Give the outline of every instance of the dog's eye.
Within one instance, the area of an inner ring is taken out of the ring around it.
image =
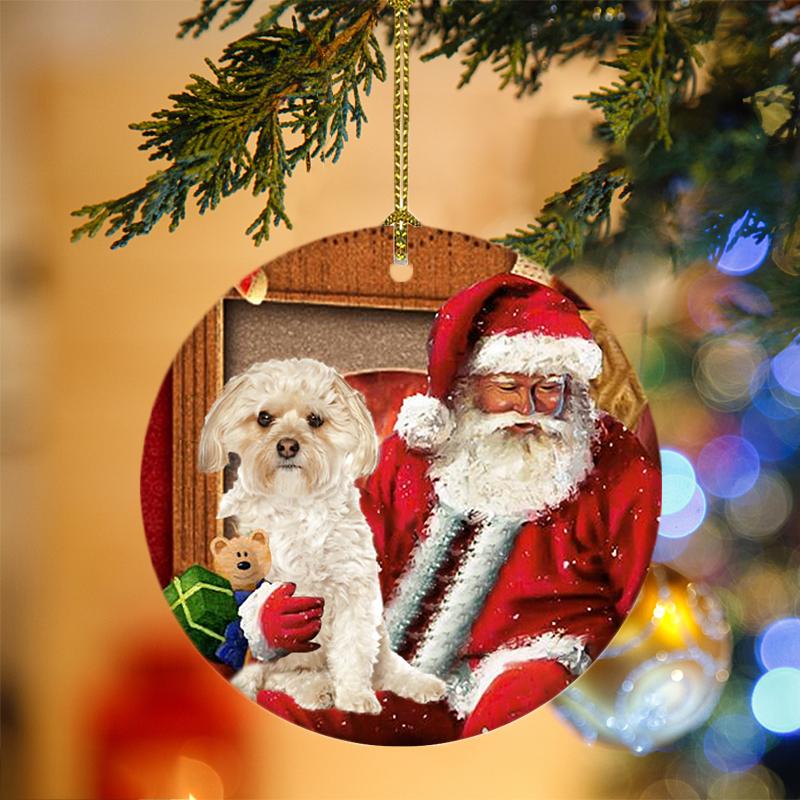
[[[263,427],[268,427],[274,419],[272,415],[265,411],[258,412],[257,420],[259,425]]]
[[[324,421],[321,417],[313,413],[307,416],[307,420],[308,424],[313,428],[318,428],[322,425]]]

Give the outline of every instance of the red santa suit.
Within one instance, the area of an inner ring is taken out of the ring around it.
[[[412,663],[443,678],[448,683],[447,701],[423,706],[389,695],[380,697],[385,711],[374,718],[335,711],[304,711],[284,695],[264,691],[258,701],[286,718],[329,735],[370,743],[432,743],[480,733],[515,719],[554,696],[597,657],[616,631],[634,601],[646,573],[656,535],[660,498],[660,474],[634,435],[613,417],[599,413],[591,445],[591,462],[586,476],[555,506],[511,514],[475,514],[443,503],[429,474],[435,451],[452,431],[452,390],[459,375],[510,372],[533,374],[567,374],[585,383],[600,372],[602,354],[572,303],[561,294],[522,277],[504,274],[483,281],[453,297],[436,316],[429,342],[429,387],[427,395],[406,399],[394,433],[383,443],[379,465],[362,491],[362,509],[372,529],[379,562],[387,628],[393,648]]]

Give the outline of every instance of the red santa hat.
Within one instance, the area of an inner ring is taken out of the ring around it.
[[[428,391],[426,395],[414,395],[404,400],[395,429],[411,449],[433,452],[451,435],[454,424],[452,412],[453,390],[458,378],[467,375],[514,373],[541,375],[568,374],[584,383],[600,375],[602,363],[602,352],[573,302],[557,291],[519,275],[503,273],[474,284],[449,299],[437,313],[429,337]]]

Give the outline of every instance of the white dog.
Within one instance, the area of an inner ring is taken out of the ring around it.
[[[273,560],[268,580],[239,607],[243,630],[258,663],[246,665],[231,682],[253,699],[261,688],[289,693],[301,707],[316,709],[334,707],[345,711],[377,714],[382,710],[374,691],[387,690],[422,703],[441,699],[446,685],[436,677],[419,671],[391,650],[383,621],[377,562],[371,531],[360,510],[354,479],[371,474],[377,463],[378,442],[372,420],[361,395],[349,386],[335,370],[313,359],[292,359],[260,362],[229,381],[207,416],[200,440],[199,467],[207,472],[224,469],[231,452],[239,455],[238,479],[222,500],[218,517],[236,516],[242,529],[266,528]],[[269,649],[259,627],[259,613],[265,601],[281,582],[295,582],[298,595],[323,597],[324,609],[317,651],[280,655]]]

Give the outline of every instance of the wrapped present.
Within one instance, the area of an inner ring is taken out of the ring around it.
[[[225,642],[225,633],[227,625],[238,616],[238,607],[229,581],[211,572],[200,565],[195,564],[171,581],[164,590],[164,594],[179,622],[197,648],[208,658],[214,658],[216,649]]]

